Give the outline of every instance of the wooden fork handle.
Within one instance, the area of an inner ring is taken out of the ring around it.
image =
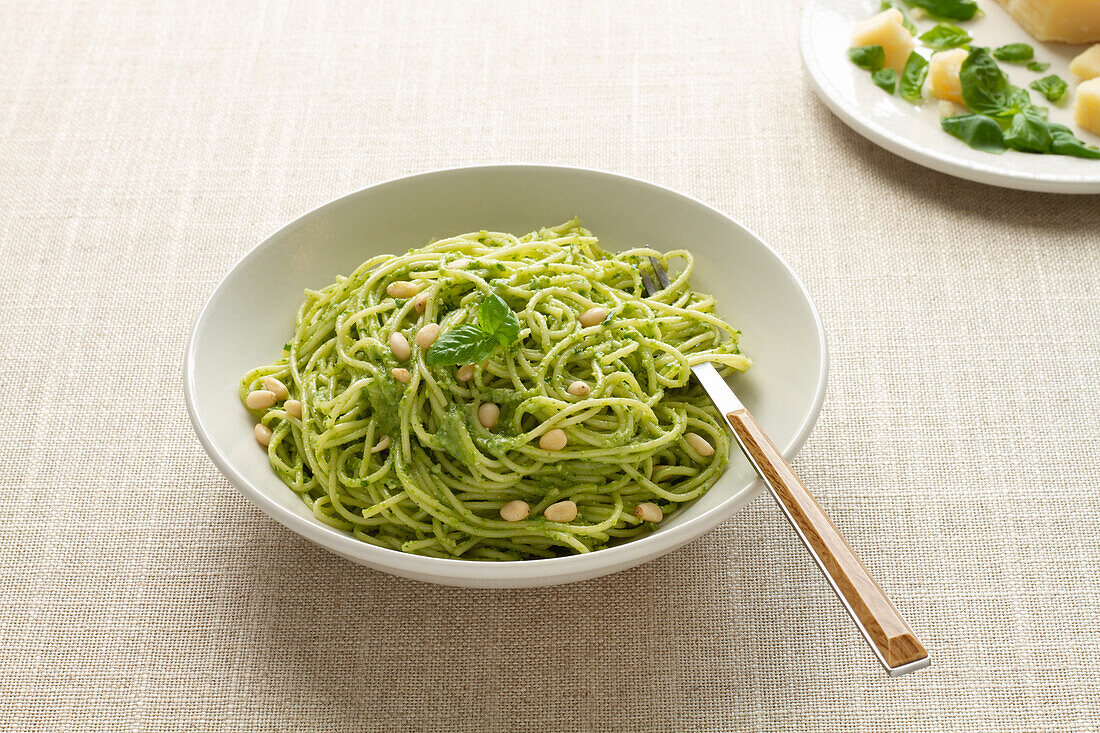
[[[728,413],[726,417],[738,441],[794,527],[888,671],[893,675],[924,666],[915,664],[928,658],[928,653],[903,618],[802,482],[747,409],[742,408]]]

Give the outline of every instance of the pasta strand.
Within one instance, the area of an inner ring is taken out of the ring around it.
[[[279,360],[248,372],[239,383],[242,402],[270,376],[285,383],[290,398],[301,402],[299,418],[278,404],[252,412],[272,432],[267,449],[272,469],[324,522],[377,546],[430,556],[502,561],[585,553],[652,531],[633,511],[642,502],[656,503],[666,516],[711,488],[727,467],[730,441],[722,419],[700,386],[690,381],[690,366],[710,360],[725,374],[748,369],[752,362],[738,351],[739,332],[716,314],[714,298],[690,289],[694,261],[686,249],[661,253],[644,247],[609,255],[576,219],[522,236],[482,231],[441,240],[402,255],[374,257],[324,289],[306,292],[292,336]],[[521,324],[517,344],[496,348],[465,382],[456,377],[457,366],[428,365],[413,337],[424,324],[437,323],[443,331],[476,322],[479,303],[492,293],[502,297]],[[668,289],[648,299],[639,270],[651,255],[663,264],[681,261]],[[573,500],[579,512],[572,522],[551,522],[541,515],[548,505]],[[692,431],[712,444],[715,452],[700,463],[684,438]],[[526,520],[504,521],[499,510],[517,498],[532,507]],[[387,294],[388,286],[396,282],[413,282],[425,304]],[[555,428],[564,431],[568,444],[558,451],[541,449],[538,439]],[[478,420],[478,407],[487,401],[499,406],[499,421],[489,430]],[[412,344],[409,359],[398,360],[389,344],[396,331]],[[581,326],[578,316],[595,307],[606,309],[608,317],[594,326]],[[579,397],[568,390],[578,380],[591,389]],[[410,371],[407,383],[392,376],[400,367]]]

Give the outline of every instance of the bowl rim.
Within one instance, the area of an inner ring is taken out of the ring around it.
[[[468,585],[475,582],[500,584],[518,580],[517,573],[523,567],[524,585],[546,585],[580,580],[623,569],[651,560],[703,536],[758,495],[764,486],[758,476],[745,491],[739,492],[706,512],[664,532],[657,532],[617,545],[582,554],[551,558],[493,562],[416,555],[363,542],[347,533],[286,509],[235,468],[216,444],[199,413],[195,380],[196,342],[217,293],[236,272],[246,269],[277,234],[306,218],[313,217],[351,197],[392,185],[409,183],[415,179],[467,171],[534,169],[576,172],[653,189],[710,211],[745,232],[778,261],[808,304],[821,357],[811,406],[791,440],[778,448],[791,460],[808,438],[820,414],[827,388],[829,365],[828,345],[820,314],[804,283],[787,262],[752,230],[721,211],[689,195],[637,177],[581,166],[535,163],[492,163],[447,167],[395,177],[338,196],[281,225],[253,246],[224,274],[208,295],[193,323],[186,345],[183,364],[184,397],[188,414],[199,441],[214,464],[235,488],[268,516],[307,539],[346,558],[384,571],[433,582]]]

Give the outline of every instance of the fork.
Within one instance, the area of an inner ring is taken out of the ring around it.
[[[752,415],[709,361],[690,367],[693,373],[724,417],[740,447],[810,553],[889,676],[894,677],[926,667],[931,663],[928,652],[804,484]],[[641,269],[641,277],[648,297],[670,287],[669,277],[655,257],[648,258],[661,288],[657,288],[647,273]]]

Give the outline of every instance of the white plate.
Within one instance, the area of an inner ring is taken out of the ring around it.
[[[304,288],[321,288],[375,254],[401,252],[436,238],[483,229],[523,233],[577,216],[612,250],[648,243],[660,249],[687,247],[698,257],[693,285],[718,297],[721,313],[744,332],[743,350],[755,360],[754,368],[733,380],[736,390],[788,457],[803,444],[818,415],[826,385],[826,346],[820,320],[802,284],[779,257],[751,233],[721,213],[693,199],[646,182],[598,171],[548,166],[516,165],[451,169],[407,177],[372,186],[324,205],[280,229],[247,254],[216,287],[196,322],[185,356],[185,395],[197,435],[216,465],[247,498],[285,526],[344,557],[396,575],[437,583],[477,587],[539,586],[587,579],[637,565],[691,541],[725,520],[760,490],[746,461],[738,455],[719,482],[702,498],[662,524],[657,532],[623,545],[572,557],[500,563],[429,558],[372,546],[316,521],[301,500],[276,477],[252,435],[252,420],[237,396],[238,379],[250,368],[277,358],[291,330]]]
[[[1037,155],[1010,151],[997,155],[977,151],[941,130],[937,100],[928,98],[923,106],[914,106],[895,95],[891,97],[872,83],[869,73],[851,64],[846,53],[855,24],[878,12],[880,0],[808,0],[802,16],[801,47],[803,59],[816,92],[835,114],[856,131],[891,152],[929,168],[977,182],[1023,190],[1079,194],[1100,192],[1100,161],[1052,155]],[[1100,145],[1100,138],[1074,125],[1072,119],[1072,100],[1076,77],[1068,71],[1069,61],[1088,46],[1042,43],[1028,35],[995,1],[978,0],[986,16],[958,24],[972,35],[975,44],[994,48],[1020,41],[1034,46],[1036,61],[1051,62],[1050,68],[1039,74],[1023,66],[998,62],[1013,84],[1026,88],[1034,80],[1053,73],[1070,83],[1071,90],[1057,106],[1049,103],[1037,92],[1031,91],[1034,102],[1050,108],[1050,120],[1068,125],[1079,138],[1092,145]],[[921,33],[935,25],[935,20],[914,20]]]

